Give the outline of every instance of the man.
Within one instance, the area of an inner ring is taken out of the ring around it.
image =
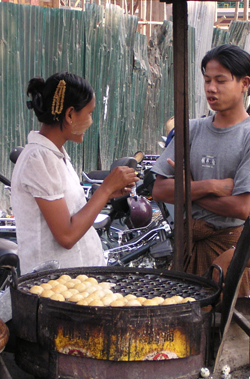
[[[250,55],[245,51],[234,45],[223,45],[210,50],[202,60],[201,68],[204,79],[204,87],[207,100],[215,115],[190,121],[190,163],[192,180],[191,186],[193,243],[191,256],[184,255],[184,271],[200,275],[206,271],[217,257],[236,244],[242,230],[242,226],[250,213],[250,118],[244,107],[244,97],[250,83]],[[161,201],[174,204],[174,189],[175,185],[174,172],[174,138],[165,150],[152,169],[157,175],[153,191],[153,198],[157,201]],[[245,274],[243,294],[247,296],[249,291],[249,284]]]

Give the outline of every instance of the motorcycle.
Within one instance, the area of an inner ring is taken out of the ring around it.
[[[129,165],[137,170],[140,180],[137,188],[133,189],[132,194],[111,201],[105,208],[102,213],[97,216],[94,225],[103,243],[104,249],[104,254],[108,265],[138,267],[163,268],[169,268],[171,264],[173,251],[172,247],[173,231],[167,219],[167,213],[164,208],[154,203],[151,198],[151,191],[154,179],[150,174],[150,170],[141,164],[137,156],[137,161],[134,157],[122,158],[114,162],[111,166],[111,170],[118,165]],[[15,221],[13,217],[5,217],[5,215],[0,219],[0,318],[6,322],[11,318],[11,304],[10,300],[9,287],[12,283],[14,277],[20,277],[20,264],[17,252]],[[92,179],[86,175],[88,182],[82,183],[85,194],[90,196],[96,185],[100,184],[109,171],[103,172],[98,171],[98,179]],[[32,270],[32,272],[59,268],[59,263],[55,261],[45,262]],[[10,158],[14,164],[22,150],[21,146],[10,153]],[[6,187],[10,194],[11,186],[11,182],[1,174],[0,180]],[[12,275],[14,270],[17,275]]]
[[[117,199],[111,200],[103,210],[103,223],[102,228],[97,229],[103,245],[105,257],[108,265],[136,267],[142,268],[170,268],[173,256],[173,222],[170,214],[164,203],[157,203],[152,200],[152,190],[155,178],[148,164],[148,155],[146,159],[142,152],[138,152],[132,157],[124,157],[116,160],[111,166],[109,171],[93,171],[88,174],[83,172],[83,187],[88,200],[96,189],[113,168],[119,165],[126,165],[134,168],[137,173],[140,180],[130,194]],[[150,162],[154,162],[153,158]]]

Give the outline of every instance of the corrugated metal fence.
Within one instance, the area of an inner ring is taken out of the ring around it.
[[[157,153],[157,141],[165,131],[165,121],[173,115],[172,36],[172,22],[166,22],[157,30],[156,42],[152,42],[157,58],[149,62],[146,36],[136,33],[138,17],[124,15],[121,8],[111,5],[104,8],[95,4],[89,4],[85,12],[6,3],[0,3],[0,98],[1,110],[0,135],[1,173],[10,178],[13,166],[9,159],[9,153],[14,146],[24,145],[29,130],[39,128],[34,115],[26,107],[26,90],[29,79],[37,75],[46,78],[57,71],[66,70],[84,76],[92,85],[96,93],[96,109],[94,113],[94,123],[85,136],[84,145],[68,144],[66,148],[79,175],[83,166],[86,171],[98,168],[107,169],[114,159],[126,155],[132,155],[138,150],[142,150],[146,153]],[[3,209],[3,197],[1,193],[1,201]],[[193,32],[189,38],[194,39]]]
[[[13,167],[9,159],[9,153],[14,146],[24,145],[29,130],[39,128],[34,115],[26,107],[26,90],[29,79],[37,75],[45,78],[58,71],[67,70],[83,76],[91,83],[96,93],[96,109],[93,114],[94,122],[85,135],[84,145],[68,144],[67,149],[79,176],[83,166],[86,171],[99,168],[107,169],[115,158],[133,154],[138,150],[142,150],[146,153],[160,153],[157,142],[165,132],[165,123],[173,114],[173,69],[172,22],[166,20],[163,25],[155,28],[148,47],[146,36],[137,33],[138,18],[134,16],[124,15],[121,8],[110,4],[106,8],[95,4],[89,4],[84,12],[71,10],[46,8],[35,6],[0,3],[0,149],[1,158],[0,172],[10,179]],[[196,32],[194,27],[189,27],[189,59],[190,117],[195,117],[195,79],[197,68],[195,64],[195,46]],[[0,209],[4,209],[7,203],[1,185],[0,200]]]

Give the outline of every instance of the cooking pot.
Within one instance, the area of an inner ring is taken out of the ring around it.
[[[13,323],[17,336],[24,340],[36,343],[48,350],[70,355],[115,361],[138,361],[154,359],[168,359],[181,358],[200,353],[200,345],[202,320],[201,307],[215,303],[219,296],[221,290],[220,285],[210,279],[178,272],[147,269],[135,269],[116,267],[83,268],[63,269],[32,274],[21,277],[16,288],[11,288],[11,293],[13,309]],[[81,306],[70,302],[61,302],[37,296],[28,291],[31,287],[57,278],[65,273],[73,278],[80,274],[85,274],[98,280],[113,283],[113,292],[117,292],[150,298],[157,296],[168,297],[175,295],[194,297],[197,301],[171,305],[123,307],[110,307]]]

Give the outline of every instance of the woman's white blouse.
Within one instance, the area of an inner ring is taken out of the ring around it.
[[[73,215],[79,211],[86,203],[84,192],[77,175],[70,162],[70,159],[64,148],[62,152],[48,139],[37,132],[31,131],[28,136],[28,142],[18,159],[13,172],[11,184],[12,198],[12,207],[16,222],[17,231],[18,253],[20,260],[22,275],[31,271],[37,265],[46,261],[53,260],[59,261],[60,268],[88,266],[99,266],[106,265],[99,236],[92,226],[79,241],[69,250],[65,249],[56,242],[34,198],[42,198],[50,201],[65,198],[70,214]]]

